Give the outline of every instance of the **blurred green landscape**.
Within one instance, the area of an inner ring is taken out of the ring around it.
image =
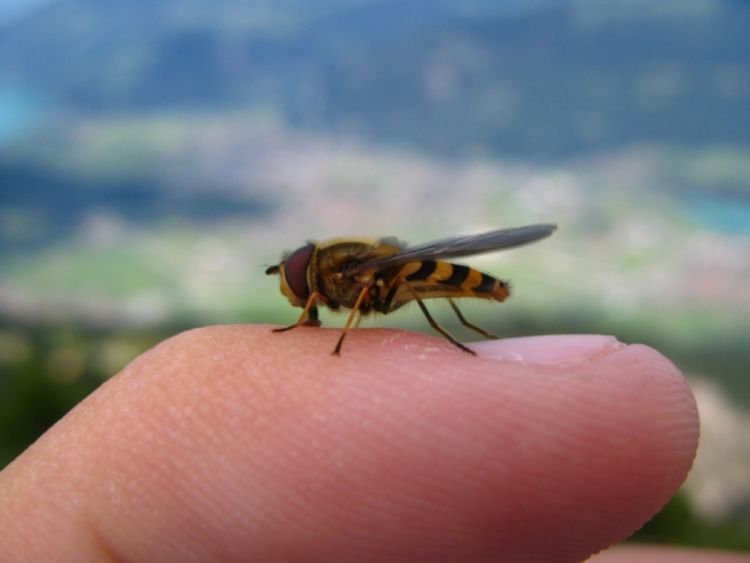
[[[500,335],[576,332],[608,332],[627,342],[646,342],[673,358],[693,383],[702,417],[702,446],[692,474],[678,496],[634,539],[750,550],[750,42],[750,4],[728,0],[536,1],[325,0],[321,1],[41,0],[0,6],[0,467],[4,466],[81,399],[144,350],[178,331],[211,323],[290,323],[297,315],[262,271],[305,240],[342,235],[394,236],[416,243],[444,236],[537,222],[557,222],[560,231],[542,244],[507,253],[476,257],[471,264],[513,282],[514,297],[500,307],[466,304],[466,315]],[[409,310],[364,324],[430,331],[417,310]],[[461,338],[468,338],[438,303],[434,314]],[[323,312],[326,326],[340,326],[342,318]]]

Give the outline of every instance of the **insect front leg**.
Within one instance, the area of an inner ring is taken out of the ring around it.
[[[317,327],[321,324],[318,318],[318,310],[315,304],[320,296],[317,291],[313,291],[309,297],[301,314],[296,323],[285,327],[272,329],[273,332],[282,332],[287,331],[302,325]]]
[[[448,299],[450,305],[454,311],[458,318],[461,323],[468,328],[473,330],[486,337],[492,339],[497,339],[498,337],[467,321],[455,303],[452,299]]]

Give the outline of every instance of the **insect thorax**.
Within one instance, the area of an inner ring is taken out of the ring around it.
[[[399,249],[394,246],[387,245],[377,242],[349,241],[341,241],[319,249],[313,266],[315,274],[315,284],[318,291],[327,301],[329,306],[334,309],[340,306],[350,308],[354,306],[363,288],[367,287],[371,289],[373,297],[377,296],[378,288],[375,284],[381,273],[374,270],[354,273],[348,272],[351,267],[375,258],[395,254]],[[366,314],[372,306],[369,294],[368,299],[362,304],[361,311]]]

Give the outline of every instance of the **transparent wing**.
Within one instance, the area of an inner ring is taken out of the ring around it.
[[[371,269],[380,269],[413,261],[436,260],[480,254],[515,247],[533,242],[549,236],[556,230],[557,226],[553,224],[537,224],[521,227],[497,230],[481,234],[453,237],[448,238],[404,249],[404,251],[392,256],[378,258],[353,266],[349,271],[354,273]]]

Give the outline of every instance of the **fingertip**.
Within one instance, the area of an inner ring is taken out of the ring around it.
[[[608,335],[557,335],[472,343],[476,358],[464,353],[442,339],[400,331],[362,330],[350,336],[337,369],[346,366],[365,394],[380,386],[396,386],[422,404],[428,404],[423,383],[429,385],[435,394],[449,392],[450,400],[441,402],[439,424],[448,424],[471,413],[481,424],[485,435],[492,436],[507,457],[500,475],[526,492],[526,500],[536,499],[541,510],[532,512],[538,525],[549,508],[553,514],[545,526],[551,539],[560,524],[560,513],[570,509],[560,536],[574,537],[576,528],[600,549],[622,539],[637,529],[667,502],[687,476],[697,449],[699,425],[694,397],[682,373],[672,362],[650,346],[625,344]],[[539,488],[538,479],[551,479],[551,489]],[[310,337],[328,339],[324,332]],[[519,438],[526,446],[518,448]]]

